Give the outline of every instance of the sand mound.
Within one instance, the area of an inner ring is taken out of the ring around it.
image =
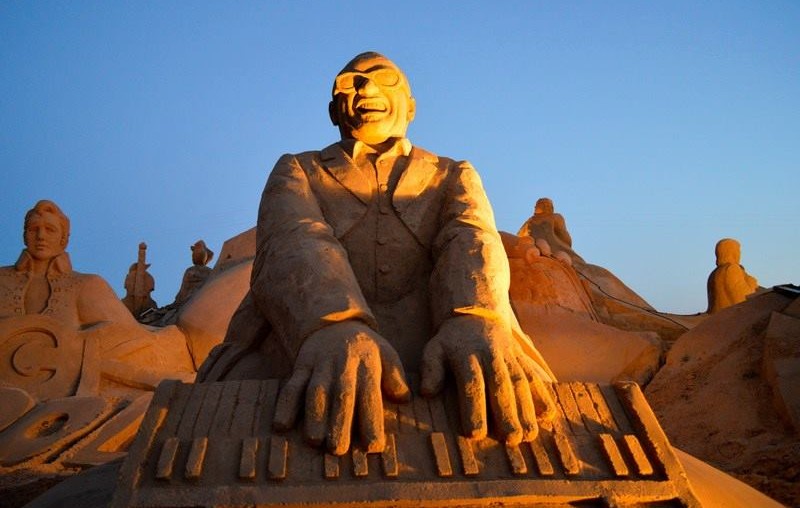
[[[791,506],[800,506],[800,439],[791,412],[800,402],[795,400],[797,383],[792,374],[800,371],[800,360],[797,356],[800,339],[800,317],[793,309],[799,305],[791,298],[769,291],[713,315],[678,339],[668,354],[666,363],[646,389],[645,393],[673,445],[745,481],[756,488]]]

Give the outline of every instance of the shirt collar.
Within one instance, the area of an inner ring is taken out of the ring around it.
[[[384,151],[380,153],[369,145],[360,141],[353,139],[342,139],[339,143],[346,153],[354,160],[369,154],[378,154],[379,157],[388,156],[408,156],[412,148],[411,142],[406,138],[394,138],[394,142]]]
[[[64,252],[50,260],[46,273],[47,276],[56,276],[71,273],[72,271],[72,265],[68,253]],[[15,265],[17,271],[24,272],[30,272],[32,269],[33,259],[27,249],[23,249],[21,254]]]

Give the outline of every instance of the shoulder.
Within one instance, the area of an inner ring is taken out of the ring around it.
[[[470,173],[476,173],[475,169],[469,161],[464,160],[460,160],[445,156],[436,154],[424,148],[417,145],[414,145],[412,149],[411,156],[415,158],[422,159],[437,165],[439,169],[455,173],[459,173],[463,172]]]
[[[90,274],[73,271],[70,275],[80,287],[82,291],[101,291],[114,293],[111,287],[105,279],[99,275],[95,274]]]
[[[309,151],[294,153],[285,153],[279,157],[275,165],[276,169],[277,168],[283,165],[292,165],[306,161],[320,158],[321,151],[316,150],[314,151]]]
[[[277,174],[286,173],[291,173],[297,171],[298,169],[306,171],[313,167],[319,166],[322,160],[333,157],[335,150],[341,151],[337,144],[333,144],[321,150],[312,150],[294,153],[284,153],[276,162],[272,172]]]

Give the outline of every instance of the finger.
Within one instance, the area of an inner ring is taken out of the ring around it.
[[[433,337],[424,347],[421,365],[421,383],[420,390],[423,396],[432,397],[439,393],[443,389],[445,378],[445,367],[446,359],[444,351],[440,341]]]
[[[310,368],[298,363],[289,379],[280,391],[273,420],[273,428],[278,431],[287,431],[293,427],[300,409],[303,398],[302,396],[311,374]]]
[[[525,371],[529,382],[535,407],[538,414],[538,419],[542,421],[552,421],[555,417],[557,413],[557,409],[555,401],[548,387],[550,383],[551,377],[539,364],[525,354],[521,354],[517,358]]]
[[[530,384],[532,394],[535,406],[538,412],[538,417],[540,421],[550,422],[554,420],[558,411],[557,407],[548,383],[539,378],[535,378]]]
[[[522,439],[528,442],[533,441],[536,437],[538,433],[538,424],[536,418],[535,405],[532,396],[530,384],[526,376],[524,371],[517,361],[513,360],[508,363],[508,368],[516,399],[517,412],[523,434]]]
[[[381,378],[380,383],[387,396],[393,400],[399,402],[406,402],[410,400],[411,394],[404,372],[403,366],[398,354],[393,348],[380,344],[381,373]]]
[[[539,379],[548,382],[552,381],[550,374],[540,365],[526,354],[521,351],[515,355],[523,368],[529,381],[533,381],[535,379]]]
[[[368,453],[381,452],[385,448],[384,417],[380,385],[380,376],[377,370],[378,358],[372,359],[376,366],[363,363],[359,366],[357,385],[357,413],[359,421],[359,430],[364,448]]]
[[[357,360],[348,358],[347,362],[340,376],[337,389],[335,390],[336,396],[332,398],[330,419],[331,423],[328,434],[328,448],[333,455],[343,455],[349,448],[355,402],[357,375]]]
[[[501,355],[492,353],[492,358],[485,362],[485,375],[488,387],[492,395],[489,399],[498,430],[505,439],[506,443],[510,445],[517,445],[522,441],[523,433],[517,413],[516,397],[507,366]]]
[[[319,446],[324,440],[327,426],[330,392],[333,381],[332,367],[330,363],[325,363],[314,371],[307,388],[306,393],[305,416],[305,435],[307,442],[313,446]]]
[[[485,385],[480,364],[476,356],[471,354],[466,357],[462,357],[453,362],[452,367],[458,388],[461,420],[464,433],[467,438],[481,439],[486,437],[488,431],[487,418]]]

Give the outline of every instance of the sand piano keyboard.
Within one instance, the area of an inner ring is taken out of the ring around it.
[[[637,384],[602,385],[576,382],[553,384],[552,389],[559,411],[555,421],[543,428],[534,442],[509,447],[491,438],[469,441],[458,434],[456,395],[449,393],[433,399],[415,397],[407,404],[384,403],[387,448],[381,453],[365,453],[355,445],[343,456],[334,456],[304,443],[299,429],[280,434],[270,431],[280,381],[276,380],[189,384],[169,380],[159,385],[123,467],[112,507],[268,506],[478,506],[699,506],[682,468]]]

